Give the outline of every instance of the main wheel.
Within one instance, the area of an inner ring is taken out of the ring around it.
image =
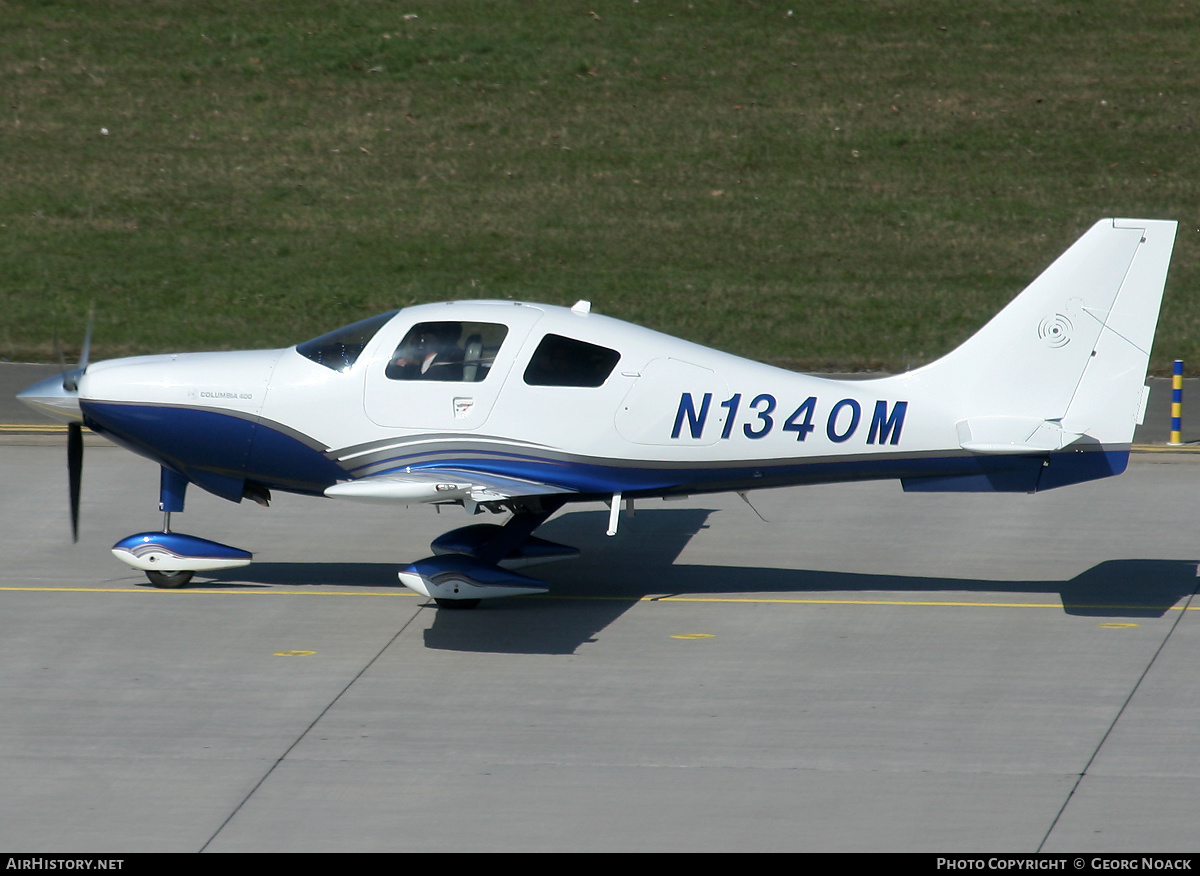
[[[450,610],[455,609],[471,609],[477,607],[481,601],[480,599],[455,599],[435,598],[436,604],[441,608]]]
[[[194,575],[194,571],[179,571],[172,573],[168,573],[156,571],[146,571],[147,578],[155,587],[163,589],[176,589],[181,588],[188,584]]]

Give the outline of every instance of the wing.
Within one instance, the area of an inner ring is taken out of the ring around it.
[[[329,497],[384,504],[434,503],[452,501],[464,501],[483,503],[526,497],[572,494],[574,490],[548,484],[464,469],[438,469],[397,472],[367,477],[330,486],[323,492]]]

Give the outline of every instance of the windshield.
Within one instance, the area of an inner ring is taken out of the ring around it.
[[[296,348],[299,353],[317,363],[338,372],[344,372],[350,370],[365,347],[381,327],[399,311],[394,311],[371,317],[341,328],[300,344]]]

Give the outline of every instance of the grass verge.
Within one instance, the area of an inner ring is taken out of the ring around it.
[[[596,310],[745,355],[795,367],[897,370],[935,358],[966,338],[1099,217],[1114,215],[1180,219],[1181,225],[1152,367],[1163,373],[1176,356],[1200,364],[1196,300],[1200,153],[1194,146],[1200,92],[1194,48],[1197,2],[914,2],[831,3],[615,2],[520,3],[369,0],[338,2],[0,2],[0,75],[5,99],[0,119],[0,356],[48,359],[52,336],[81,337],[88,304],[96,301],[96,354],[287,345],[374,312],[433,299],[492,297],[564,303],[588,297]]]

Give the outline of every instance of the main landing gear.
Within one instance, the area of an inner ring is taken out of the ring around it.
[[[505,525],[475,524],[446,533],[433,541],[430,547],[435,555],[405,566],[398,574],[403,584],[421,595],[432,598],[441,609],[473,609],[484,599],[507,596],[545,593],[549,589],[545,583],[517,573],[511,570],[536,564],[578,557],[579,549],[531,536],[532,532],[562,505],[562,500],[547,500],[534,509],[519,509]]]
[[[438,607],[449,610],[463,610],[476,608],[481,603],[482,599],[477,598],[473,599],[466,599],[436,598],[435,596],[434,600]]]

